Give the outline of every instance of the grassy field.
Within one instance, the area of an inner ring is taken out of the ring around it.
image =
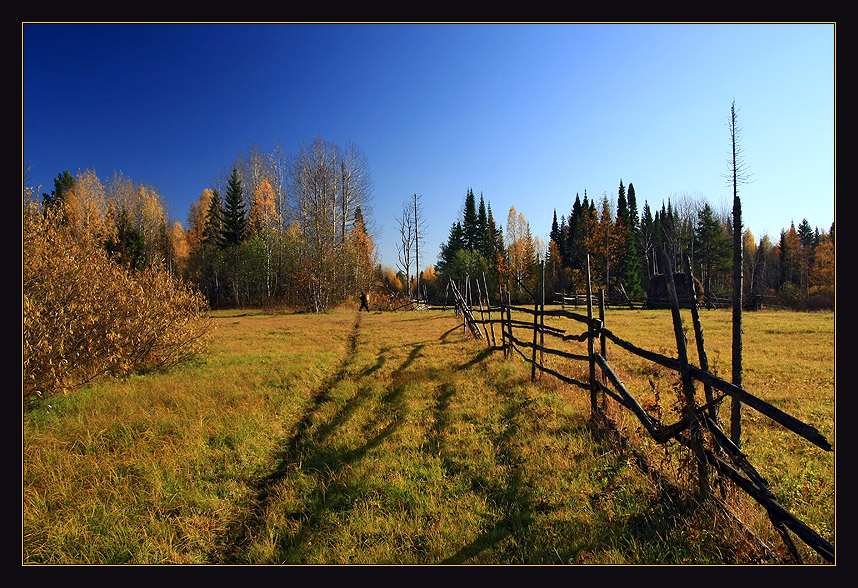
[[[727,519],[659,485],[640,472],[630,455],[619,451],[590,425],[588,395],[546,377],[532,384],[529,366],[469,338],[450,312],[433,311],[360,314],[345,310],[322,315],[217,312],[214,348],[195,363],[166,375],[147,375],[91,386],[22,416],[22,559],[24,563],[71,564],[614,564],[747,563],[759,560],[758,549]],[[817,427],[834,443],[833,314],[762,313],[746,315],[746,343],[747,389]],[[785,505],[829,539],[834,541],[834,459],[747,410],[745,448]],[[672,332],[668,312],[615,311],[606,322],[620,336],[654,350],[671,351]],[[630,388],[652,395],[643,403],[669,414],[676,393],[670,376],[608,351]],[[717,372],[729,375],[729,313],[704,313],[707,342]],[[654,447],[649,454],[676,461],[677,449]]]

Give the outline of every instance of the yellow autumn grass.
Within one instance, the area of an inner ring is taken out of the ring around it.
[[[244,564],[281,563],[337,564],[747,563],[760,554],[729,521],[656,485],[590,425],[587,395],[543,378],[532,384],[529,367],[518,359],[507,360],[466,335],[450,311],[357,314],[351,309],[318,315],[232,311],[214,313],[215,328],[211,352],[169,374],[152,374],[93,385],[23,415],[22,553],[24,563]],[[608,325],[619,330],[618,312]]]
[[[835,316],[833,312],[796,312],[776,310],[763,310],[743,313],[743,386],[747,391],[817,429],[835,448]],[[828,541],[834,544],[835,526],[835,452],[826,452],[749,407],[743,407],[741,447],[757,470],[768,480],[778,501]],[[609,361],[627,387],[644,407],[669,424],[678,420],[682,404],[678,375],[627,352],[608,341],[607,352]],[[620,337],[642,348],[673,357],[677,355],[671,312],[663,310],[608,309],[605,319],[606,327]],[[728,309],[704,310],[700,311],[703,328],[703,338],[711,371],[730,382],[732,371],[732,311]],[[743,511],[758,533],[775,543],[780,543],[764,513],[746,500],[736,506]],[[648,437],[636,420],[627,413],[614,413],[617,420],[626,425],[626,432],[655,453],[670,451],[647,441]],[[685,309],[681,313],[690,363],[700,366],[691,312]],[[724,429],[729,432],[730,404],[728,399],[719,410]],[[570,326],[570,320],[556,319],[548,323],[577,332],[583,331],[583,326]],[[696,384],[697,402],[704,403],[703,386]],[[818,561],[816,554],[802,548],[803,556],[810,561]],[[586,380],[586,371],[579,365],[579,378]]]

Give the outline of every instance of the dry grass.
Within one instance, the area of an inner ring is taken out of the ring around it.
[[[835,446],[835,355],[834,314],[830,312],[805,313],[765,310],[743,314],[743,387],[752,394],[816,428]],[[742,421],[742,448],[754,466],[769,482],[779,502],[828,541],[834,544],[835,516],[835,453],[822,450],[750,408],[744,406]],[[670,424],[679,418],[682,405],[679,379],[675,373],[631,354],[608,342],[608,359],[627,387],[644,407]],[[609,310],[606,316],[606,326],[618,336],[640,347],[673,357],[677,356],[671,312],[662,310]],[[701,310],[703,334],[711,371],[729,381],[731,377],[732,315],[730,310]],[[650,442],[644,430],[630,414],[614,411],[614,416],[641,446],[648,446],[651,457],[666,456],[660,463],[667,470],[691,456],[677,457],[676,452]],[[743,500],[734,505],[757,532],[773,543],[780,544],[763,512]],[[690,311],[682,311],[682,317],[690,361],[699,365]],[[573,332],[583,331],[583,326],[568,320],[555,320],[551,324],[563,326]],[[729,432],[729,404],[729,400],[719,411]],[[816,553],[801,549],[806,561],[821,562]],[[697,385],[698,402],[703,402],[703,386]],[[681,476],[689,468],[674,468],[674,476]],[[577,376],[586,379],[584,368],[580,365]],[[585,349],[585,344],[579,344],[579,352]]]
[[[452,314],[437,311],[361,314],[342,310],[323,315],[219,313],[211,354],[173,373],[98,384],[23,416],[23,562],[28,563],[302,563],[449,564],[636,563],[742,563],[754,560],[753,545],[743,541],[729,522],[665,490],[639,471],[629,453],[619,452],[590,425],[587,395],[544,378],[534,385],[527,365],[492,352],[463,334]],[[748,425],[748,449],[756,461],[762,435]],[[624,368],[634,385],[650,386],[633,365]],[[621,331],[619,311],[608,325],[634,342],[639,334]],[[814,501],[825,523],[834,502]],[[641,317],[655,325],[662,317]]]

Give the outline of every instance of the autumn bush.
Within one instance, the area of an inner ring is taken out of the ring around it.
[[[60,209],[45,211],[33,203],[24,205],[22,229],[23,394],[26,405],[40,398],[65,392],[102,376],[121,376],[132,372],[165,369],[189,359],[206,347],[210,327],[206,302],[200,293],[173,278],[162,264],[153,264],[140,271],[127,269],[112,259],[103,246],[103,234],[69,220]]]

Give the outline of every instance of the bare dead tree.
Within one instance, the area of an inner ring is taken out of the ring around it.
[[[368,160],[363,152],[353,143],[347,143],[343,149],[337,151],[339,170],[336,193],[337,221],[340,238],[344,241],[354,221],[356,208],[360,207],[365,220],[372,219],[371,201],[373,186]],[[367,227],[368,235],[371,230]]]
[[[407,293],[410,299],[412,294],[411,285],[411,276],[410,272],[412,264],[412,250],[414,249],[416,241],[416,216],[413,212],[413,207],[410,201],[405,201],[402,206],[401,216],[396,217],[399,228],[399,232],[400,240],[397,246],[398,258],[397,267],[405,273],[407,285]]]
[[[728,123],[731,140],[731,152],[729,162],[729,184],[733,190],[733,274],[732,367],[732,383],[739,387],[742,387],[742,343],[743,239],[741,205],[738,190],[739,185],[750,181],[744,162],[742,150],[740,146],[741,132],[735,102],[731,106],[730,116]],[[741,403],[733,399],[731,410],[731,440],[740,447],[741,425]]]
[[[414,220],[414,233],[416,280],[416,289],[418,302],[420,295],[420,276],[419,253],[419,243],[421,236],[425,234],[425,222],[423,219],[423,212],[421,200],[422,196],[415,193],[412,197],[411,207]]]

